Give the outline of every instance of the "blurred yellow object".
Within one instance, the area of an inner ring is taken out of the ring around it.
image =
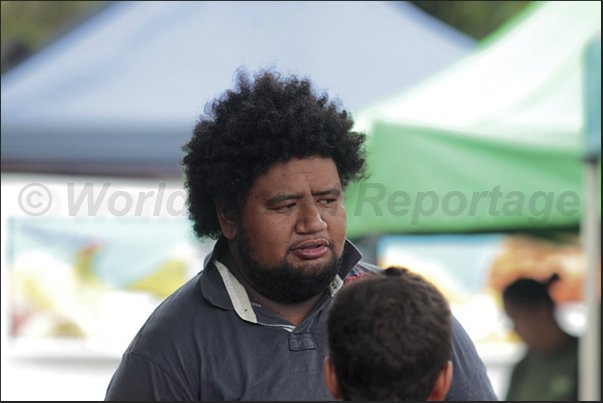
[[[28,303],[35,307],[36,310],[49,310],[53,308],[53,303],[49,296],[44,292],[38,279],[26,272],[25,275],[15,276],[13,294],[22,296]]]
[[[50,333],[51,336],[68,337],[83,337],[86,335],[81,328],[77,324],[72,321],[65,320],[57,323],[53,328]]]
[[[185,283],[185,271],[186,265],[183,260],[174,259],[168,261],[152,274],[138,281],[127,286],[126,289],[150,292],[155,296],[163,300],[177,289]]]
[[[98,285],[98,286],[102,285],[102,281],[97,276],[93,268],[93,259],[95,254],[100,248],[100,246],[96,244],[92,244],[78,251],[75,256],[75,263],[74,272],[79,280],[85,282],[87,286]]]
[[[513,331],[509,331],[505,334],[507,334],[507,340],[504,340],[511,343],[523,343],[522,339]]]

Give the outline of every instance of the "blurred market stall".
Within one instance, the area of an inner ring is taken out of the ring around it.
[[[349,187],[346,193],[349,237],[364,243],[365,249],[382,265],[406,265],[426,275],[445,292],[453,304],[453,309],[476,342],[512,340],[500,332],[504,319],[500,307],[500,289],[520,276],[533,276],[543,279],[558,271],[563,280],[554,293],[567,311],[566,322],[574,333],[585,336],[582,345],[591,356],[598,356],[600,338],[589,334],[601,321],[594,315],[600,311],[600,252],[583,247],[594,243],[593,236],[600,226],[600,57],[585,57],[586,49],[601,36],[601,2],[538,2],[478,45],[475,52],[452,67],[412,88],[364,110],[358,117],[355,128],[368,131],[370,179]],[[584,150],[587,110],[595,114],[590,120],[599,122],[592,139],[598,138],[598,157],[590,158],[590,179],[585,181]],[[581,394],[592,397],[601,381],[585,381]],[[584,373],[599,374],[594,362],[582,359]],[[588,104],[585,88],[598,90],[598,103]],[[585,87],[585,72],[594,68],[593,82]],[[595,229],[580,234],[580,226]]]
[[[317,86],[340,98],[347,109],[354,110],[393,94],[443,69],[467,54],[474,47],[475,41],[406,2],[114,2],[88,21],[2,76],[2,170],[15,172],[46,172],[125,176],[180,177],[180,152],[205,104],[232,84],[235,70],[245,66],[250,72],[273,67],[284,74],[294,73],[311,78]]]
[[[587,44],[601,31],[600,2],[545,2],[534,4],[517,18],[485,40],[475,52],[452,67],[410,90],[367,109],[359,114],[356,127],[369,133],[369,167],[372,175],[367,181],[350,186],[346,194],[346,206],[348,210],[348,236],[354,238],[373,234],[524,230],[576,227],[580,224],[581,208],[574,196],[582,193],[583,185],[584,74],[584,51]]]

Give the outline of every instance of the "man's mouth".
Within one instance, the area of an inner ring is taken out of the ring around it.
[[[329,244],[326,240],[322,239],[314,240],[305,241],[298,245],[292,251],[299,257],[306,260],[313,259],[317,259],[325,255],[328,249]]]

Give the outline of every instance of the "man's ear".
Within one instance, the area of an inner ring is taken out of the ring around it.
[[[451,384],[453,369],[452,361],[448,360],[446,365],[438,377],[434,386],[433,390],[431,394],[427,400],[432,401],[443,401],[447,394]]]
[[[324,369],[324,375],[327,387],[334,398],[338,400],[342,400],[342,398],[339,387],[335,370],[334,364],[330,357],[328,357],[325,362]]]
[[[237,224],[233,218],[231,213],[227,212],[225,208],[224,203],[215,201],[215,205],[218,219],[222,232],[225,237],[230,240],[235,239],[237,235]]]

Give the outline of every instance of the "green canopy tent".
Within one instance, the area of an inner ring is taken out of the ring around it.
[[[355,128],[369,133],[367,145],[370,178],[349,187],[345,194],[348,216],[348,237],[353,239],[381,234],[502,231],[578,227],[583,206],[583,163],[582,132],[584,124],[583,53],[586,45],[601,29],[601,2],[535,2],[520,16],[485,40],[475,52],[451,68],[414,88],[364,111],[357,116]]]

